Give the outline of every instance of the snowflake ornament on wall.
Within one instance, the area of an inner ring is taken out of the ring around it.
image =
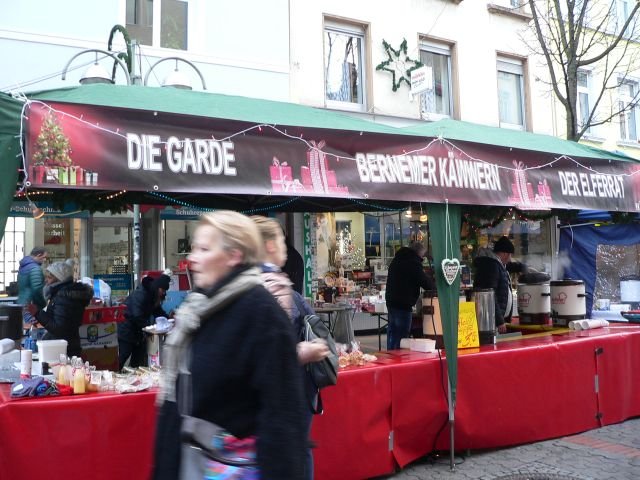
[[[404,38],[397,51],[388,43],[383,39],[382,43],[388,59],[376,66],[376,70],[387,71],[392,74],[392,91],[397,91],[403,81],[409,86],[411,86],[411,72],[424,65],[420,62],[409,58],[407,54],[407,42]],[[414,65],[409,67],[409,63]]]

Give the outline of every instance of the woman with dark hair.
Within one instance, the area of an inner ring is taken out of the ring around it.
[[[175,314],[175,327],[168,336],[163,352],[162,383],[155,451],[154,480],[180,479],[182,456],[181,432],[184,414],[214,423],[224,430],[218,437],[226,455],[245,461],[255,460],[255,465],[236,466],[213,460],[207,461],[206,468],[220,478],[276,480],[297,480],[303,478],[303,462],[306,443],[303,413],[304,406],[301,375],[296,356],[296,342],[287,316],[264,286],[257,263],[262,251],[262,243],[256,225],[246,216],[232,211],[218,211],[203,215],[194,233],[189,261],[195,290],[189,294]]]
[[[147,276],[143,278],[140,285],[125,301],[126,309],[124,316],[125,320],[118,324],[119,366],[121,370],[130,357],[130,367],[147,366],[147,346],[143,328],[153,324],[156,317],[168,315],[160,308],[170,284],[170,277],[163,274],[156,278]]]

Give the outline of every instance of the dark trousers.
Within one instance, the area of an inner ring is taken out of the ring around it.
[[[412,319],[412,312],[399,309],[387,306],[388,314],[387,337],[387,350],[392,350],[399,349],[401,339],[408,337],[410,332]]]
[[[140,343],[129,342],[120,340],[119,343],[119,367],[121,371],[127,360],[131,356],[130,365],[132,368],[136,368],[140,366],[147,366],[148,364],[147,348],[146,343],[144,340]]]

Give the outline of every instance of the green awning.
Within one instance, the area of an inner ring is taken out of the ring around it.
[[[461,141],[486,145],[524,150],[536,151],[558,155],[566,155],[572,157],[578,157],[633,162],[639,161],[628,156],[608,151],[587,145],[552,136],[511,129],[495,127],[450,119],[443,119],[435,122],[421,123],[402,128],[403,133],[411,135],[419,135],[434,138],[441,137],[450,141]]]
[[[29,98],[36,100],[92,105],[187,115],[284,126],[292,126],[405,135],[402,130],[350,116],[336,111],[296,104],[253,98],[168,88],[96,84],[68,88],[33,92],[28,94]]]

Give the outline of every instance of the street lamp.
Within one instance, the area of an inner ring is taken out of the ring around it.
[[[159,60],[150,67],[145,76],[143,84],[147,86],[149,76],[154,68],[161,63],[165,61],[172,60],[176,60],[175,70],[165,77],[162,83],[162,87],[171,87],[192,90],[192,87],[190,79],[178,69],[178,61],[181,61],[189,65],[194,69],[201,79],[203,90],[206,90],[206,85],[204,77],[196,65],[189,61],[178,57],[167,57]]]
[[[98,63],[98,53],[102,54],[111,58],[121,67],[126,77],[127,85],[131,85],[131,79],[127,68],[123,62],[112,53],[110,52],[99,49],[86,49],[73,56],[67,63],[62,72],[62,80],[65,80],[68,69],[71,63],[78,57],[84,54],[94,52],[95,54],[95,61],[87,70],[80,79],[80,84],[105,83],[114,83],[114,81],[108,73],[105,68]]]

